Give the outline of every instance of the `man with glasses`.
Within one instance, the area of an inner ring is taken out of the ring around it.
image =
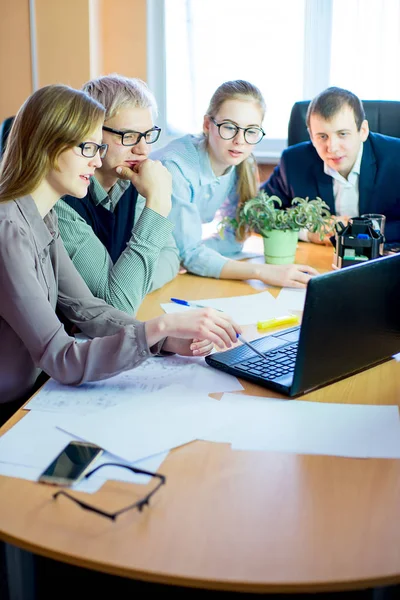
[[[153,124],[152,113],[156,111],[155,99],[143,81],[110,74],[90,81],[83,86],[84,91],[105,106],[106,114],[103,130],[103,142],[109,146],[106,154],[102,156],[102,165],[91,179],[87,196],[83,199],[66,196],[56,204],[61,237],[72,260],[94,295],[121,310],[134,315],[146,294],[170,281],[179,271],[179,255],[172,235],[173,223],[167,218],[171,209],[171,175],[161,163],[148,158],[150,148],[159,138],[161,129]]]

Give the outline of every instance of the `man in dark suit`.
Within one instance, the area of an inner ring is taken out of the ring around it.
[[[400,242],[400,139],[370,132],[361,101],[353,93],[340,88],[332,87],[323,91],[311,101],[307,114],[307,125],[311,141],[298,144],[288,148],[283,152],[280,162],[269,179],[261,187],[267,194],[280,196],[284,206],[288,206],[295,197],[321,197],[329,206],[332,214],[340,216],[345,222],[348,218],[369,213],[380,213],[386,216],[385,238],[388,243]],[[301,232],[300,239],[316,242],[321,242],[318,234]],[[321,243],[328,243],[328,235]]]

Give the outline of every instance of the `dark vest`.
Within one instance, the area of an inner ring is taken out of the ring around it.
[[[114,212],[112,213],[101,205],[95,205],[89,192],[83,199],[79,199],[72,196],[64,196],[63,200],[81,216],[92,228],[96,235],[106,248],[114,264],[117,261],[129,241],[134,223],[135,211],[138,193],[133,184],[129,186],[118,202]]]

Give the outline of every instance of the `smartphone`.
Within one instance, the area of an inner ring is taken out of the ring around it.
[[[37,481],[56,485],[68,487],[79,481],[83,477],[93,464],[94,462],[103,452],[101,448],[93,444],[79,441],[71,441],[54,460],[43,472]]]

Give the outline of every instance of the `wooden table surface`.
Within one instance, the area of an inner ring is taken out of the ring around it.
[[[225,444],[194,442],[171,452],[159,470],[167,476],[167,483],[144,512],[130,511],[113,522],[84,511],[67,499],[51,500],[53,488],[24,480],[0,476],[0,538],[23,549],[65,562],[134,579],[210,589],[255,592],[297,592],[354,589],[400,582],[400,461],[376,459],[369,460],[262,452],[233,451]],[[400,404],[400,364],[392,360],[383,364],[301,397],[310,401],[376,404]],[[246,294],[268,288],[254,282],[216,281],[184,274],[149,296],[140,310],[139,318],[149,318],[162,313],[159,304],[173,296],[196,299]],[[139,487],[119,482],[109,482],[89,500],[106,509],[113,510],[130,502]],[[332,249],[299,243],[297,262],[309,263],[324,271],[331,269]],[[275,393],[243,381],[246,394],[280,397]],[[25,413],[19,411],[1,431],[5,431]],[[325,342],[321,337],[321,359]]]

